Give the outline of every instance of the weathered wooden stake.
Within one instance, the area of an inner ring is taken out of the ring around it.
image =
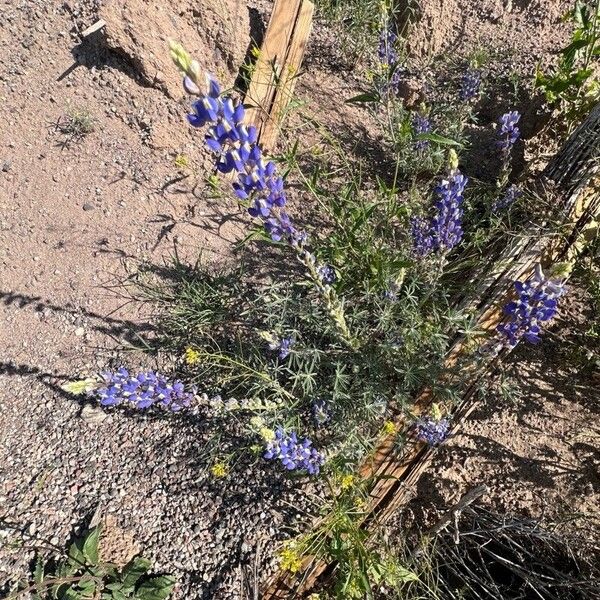
[[[258,56],[244,103],[252,106],[246,111],[246,122],[254,125],[258,128],[260,145],[266,150],[272,150],[275,146],[287,106],[292,97],[296,79],[298,75],[311,29],[314,4],[309,0],[276,0],[263,43]]]
[[[549,265],[556,262],[573,260],[578,250],[581,233],[600,215],[600,103],[580,127],[576,130],[539,178],[537,187],[540,193],[547,193],[558,202],[563,225],[560,239],[544,235],[543,224],[524,236],[512,242],[481,278],[482,282],[470,297],[459,303],[476,315],[478,329],[491,335],[503,318],[502,308],[512,293],[514,281],[529,278],[536,264]],[[384,522],[409,500],[412,487],[429,465],[434,451],[420,442],[408,442],[400,458],[395,451],[395,436],[389,436],[381,442],[372,456],[364,462],[360,471],[362,476],[373,480],[368,511],[363,523],[366,529],[375,518],[380,523]],[[308,558],[304,561],[302,571],[294,576],[279,571],[266,585],[263,600],[287,599],[303,597],[321,579],[332,573],[335,565]],[[482,379],[490,375],[507,352],[505,351],[482,372],[473,372],[471,384],[463,392],[461,402],[453,412],[453,432],[457,431],[464,420],[476,406],[478,386]],[[446,358],[446,367],[451,370],[468,349],[464,337],[455,341]],[[415,398],[414,413],[419,414],[428,412],[434,399],[430,390],[424,390]],[[399,431],[406,431],[408,425],[401,417],[396,424]]]

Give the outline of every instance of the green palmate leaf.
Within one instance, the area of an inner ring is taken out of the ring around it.
[[[72,574],[78,570],[78,569],[86,564],[86,559],[83,553],[83,548],[84,540],[79,539],[73,542],[69,548],[68,555],[70,562],[70,567],[68,568],[69,574]]]
[[[85,594],[72,588],[68,588],[60,597],[61,600],[82,600],[93,597],[88,594]]]
[[[140,600],[165,600],[171,593],[177,580],[172,576],[168,575],[166,576],[157,576],[146,579],[138,588],[136,592],[136,597]]]
[[[375,92],[369,92],[367,93],[363,93],[346,100],[345,103],[369,103],[378,102],[382,99],[379,94]]]
[[[463,147],[463,144],[455,140],[433,133],[423,133],[415,135],[416,140],[424,140],[433,142],[439,145],[446,146],[459,147]]]
[[[61,385],[61,389],[71,394],[78,395],[92,391],[98,387],[99,383],[96,378],[86,378],[86,379],[70,382]]]
[[[149,560],[141,557],[136,557],[129,562],[123,569],[122,578],[123,586],[126,588],[133,587],[137,582],[149,569],[151,564]]]
[[[82,552],[86,560],[93,565],[97,565],[99,560],[98,549],[101,530],[101,526],[97,526],[89,532],[83,543]]]

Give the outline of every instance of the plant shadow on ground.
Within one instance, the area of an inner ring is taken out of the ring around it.
[[[69,306],[62,306],[40,296],[10,292],[0,290],[0,302],[8,307],[13,306],[19,309],[28,309],[38,312],[49,311],[53,313],[64,314],[89,318],[94,322],[92,328],[96,331],[113,339],[118,343],[135,345],[145,341],[145,338],[150,338],[155,329],[154,325],[150,323],[137,322],[130,319],[116,318],[110,315],[105,315],[79,307]]]
[[[600,439],[600,429],[594,425],[594,417],[600,416],[600,392],[594,379],[595,375],[581,368],[578,358],[564,349],[580,343],[587,327],[594,316],[588,307],[578,322],[569,317],[568,327],[547,332],[541,344],[537,346],[522,344],[507,358],[504,368],[518,395],[516,398],[506,398],[496,392],[488,393],[468,417],[469,421],[484,425],[504,414],[514,414],[518,429],[527,435],[548,437],[548,432],[539,424],[539,420],[550,422],[563,421],[566,431],[588,431],[592,439]],[[463,432],[459,434],[470,444],[443,446],[438,449],[438,459],[443,465],[454,464],[466,465],[471,459],[477,459],[493,468],[503,467],[502,480],[518,490],[522,482],[535,485],[536,492],[541,498],[546,490],[560,493],[565,485],[564,476],[568,477],[570,487],[577,493],[600,493],[600,478],[597,467],[600,461],[600,451],[595,443],[566,432],[564,442],[574,456],[569,459],[550,443],[539,444],[535,450],[536,458],[514,451],[502,442],[482,435]],[[458,492],[461,487],[457,481],[427,471],[419,480],[414,499],[407,505],[418,521],[448,503],[439,491],[443,489]],[[577,421],[569,414],[560,414],[567,404],[578,406]],[[486,483],[485,479],[475,481],[470,478],[470,484]]]

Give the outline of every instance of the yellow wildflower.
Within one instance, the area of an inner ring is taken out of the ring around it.
[[[197,364],[200,359],[200,353],[189,346],[185,351],[184,359],[187,364],[191,366]]]
[[[302,555],[297,550],[294,543],[287,543],[279,553],[280,566],[282,570],[290,572],[294,574],[300,570],[302,565]]]
[[[217,478],[222,478],[227,476],[229,472],[229,467],[226,463],[220,462],[216,462],[218,463],[213,464],[210,470],[213,476]]]
[[[259,433],[262,438],[267,442],[269,442],[275,439],[275,433],[272,429],[265,427],[264,427],[260,429]]]
[[[388,435],[392,435],[396,433],[397,432],[397,428],[395,424],[391,421],[386,421],[383,425],[383,430],[384,434]]]
[[[179,168],[185,168],[189,166],[190,162],[188,156],[184,154],[178,154],[175,159],[175,165]]]
[[[354,475],[350,474],[343,475],[340,481],[340,487],[342,491],[348,490],[349,489],[353,486],[355,479]]]

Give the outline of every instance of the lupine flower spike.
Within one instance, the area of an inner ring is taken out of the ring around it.
[[[506,190],[503,195],[494,202],[491,209],[494,214],[502,210],[509,208],[523,193],[520,189],[516,184],[511,184]]]
[[[434,416],[427,416],[417,419],[413,426],[416,438],[432,446],[438,446],[447,439],[450,427],[450,421],[444,417],[435,418]]]
[[[234,103],[230,97],[221,95],[221,88],[214,78],[207,75],[204,93],[200,88],[198,65],[179,44],[171,43],[171,54],[175,63],[185,74],[183,85],[185,90],[198,98],[193,104],[193,113],[187,117],[193,127],[209,127],[205,137],[207,146],[217,156],[217,169],[224,173],[233,173],[237,176],[233,186],[238,199],[249,204],[248,211],[251,216],[260,220],[266,232],[274,242],[286,242],[295,249],[297,257],[306,268],[322,295],[326,305],[342,336],[349,345],[356,346],[356,341],[351,335],[345,320],[342,305],[328,281],[328,277],[321,274],[322,266],[317,264],[314,256],[305,247],[307,240],[306,233],[295,228],[290,217],[284,209],[287,201],[282,177],[278,176],[275,163],[265,159],[257,142],[257,128],[244,125],[244,105]]]
[[[520,136],[520,130],[517,126],[521,116],[518,111],[511,111],[501,116],[499,120],[499,127],[498,134],[500,139],[497,142],[498,146],[504,153],[508,154]]]
[[[312,442],[306,438],[299,442],[295,433],[286,434],[282,428],[278,428],[275,434],[275,438],[268,443],[264,458],[269,460],[278,459],[287,470],[301,470],[306,471],[311,475],[315,475],[319,473],[320,468],[324,463],[324,456],[312,447]]]
[[[413,130],[415,135],[417,136],[430,133],[432,129],[431,122],[425,115],[415,114],[413,121]],[[417,150],[423,150],[429,145],[429,141],[425,139],[417,139],[414,145]]]
[[[516,300],[510,302],[505,306],[504,311],[508,318],[507,322],[500,324],[497,329],[503,345],[509,348],[514,348],[522,338],[531,343],[536,344],[540,341],[539,337],[543,324],[550,320],[556,315],[558,300],[565,292],[565,287],[563,282],[546,278],[542,271],[541,266],[537,265],[533,276],[526,282],[515,282],[514,286],[518,296]]]
[[[437,201],[435,205],[436,211],[433,217],[428,221],[422,218],[413,218],[412,225],[413,248],[416,255],[422,257],[433,251],[447,253],[461,241],[463,236],[462,223],[463,210],[462,205],[464,200],[463,195],[468,179],[455,168],[450,174],[448,178],[441,181],[436,188]]]
[[[107,406],[123,404],[129,404],[139,409],[144,409],[154,405],[159,405],[173,411],[177,411],[190,405],[196,392],[195,387],[186,392],[183,382],[176,380],[171,382],[163,376],[153,371],[141,372],[136,375],[131,375],[126,368],[122,367],[115,372],[106,372],[101,374],[103,385],[90,393],[98,397],[100,404]]]
[[[460,93],[460,99],[464,102],[468,102],[479,97],[481,82],[481,73],[478,69],[469,68],[464,74],[461,80]]]
[[[326,424],[331,418],[330,408],[325,400],[319,399],[313,403],[312,409],[313,419],[317,426],[322,426]]]
[[[382,85],[382,93],[398,93],[401,76],[401,72],[398,66],[399,57],[396,48],[398,37],[392,26],[387,23],[380,29],[378,52],[378,59],[385,79]]]
[[[287,338],[277,339],[269,343],[269,350],[278,351],[278,356],[280,360],[284,360],[290,354],[292,346],[294,345],[295,341],[293,337],[289,337]]]

